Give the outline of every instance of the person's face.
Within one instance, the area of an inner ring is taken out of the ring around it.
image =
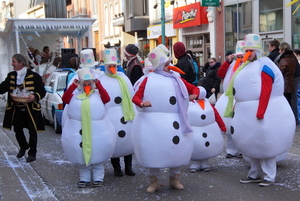
[[[279,53],[281,54],[285,51],[283,49],[279,49]]]
[[[166,72],[170,72],[170,69],[168,68],[170,64],[170,61],[166,62],[163,68],[164,71]]]
[[[21,70],[24,66],[22,62],[18,62],[15,58],[12,58],[12,62],[11,65],[12,65],[14,70],[17,71]]]
[[[209,61],[209,66],[214,66],[216,62],[217,61],[215,61],[211,59]]]
[[[87,86],[91,86],[91,82],[87,80],[83,82],[83,87]]]
[[[256,55],[256,53],[254,49],[249,49],[244,52],[248,53],[246,52],[251,52],[251,54],[248,59],[248,61],[253,61],[255,59]]]
[[[113,64],[109,64],[107,67],[109,75],[110,74],[116,74],[117,72],[116,68],[117,70],[117,65]]]
[[[272,52],[275,48],[276,47],[269,44],[268,49],[269,52]]]

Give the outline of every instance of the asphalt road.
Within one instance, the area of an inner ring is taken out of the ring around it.
[[[295,201],[300,200],[300,129],[297,127],[293,146],[290,150],[287,158],[283,161],[278,162],[278,168],[275,186],[269,187],[260,187],[256,184],[240,184],[239,180],[246,177],[249,169],[248,163],[243,159],[234,158],[230,159],[225,159],[225,152],[218,156],[210,159],[211,171],[205,172],[189,173],[189,166],[182,167],[181,183],[186,187],[181,191],[169,189],[168,180],[168,169],[161,169],[161,189],[155,193],[148,195],[145,191],[150,181],[147,176],[148,170],[140,166],[134,158],[133,163],[133,168],[137,174],[134,177],[126,176],[119,178],[113,176],[113,169],[108,160],[105,167],[106,174],[103,187],[97,188],[93,188],[77,189],[77,183],[79,180],[78,169],[77,165],[70,162],[65,158],[62,149],[60,139],[61,135],[55,134],[53,126],[46,126],[46,132],[39,133],[37,161],[27,164],[24,158],[18,159],[16,156],[18,148],[13,131],[0,129],[0,186],[1,200],[19,200],[23,201],[32,200],[44,200],[49,201],[56,200],[67,201],[88,200],[122,201],[145,200],[157,200],[161,201],[165,200],[192,201],[192,200],[211,201],[282,201],[280,200]],[[0,121],[2,126],[5,103],[0,99]],[[123,160],[121,165],[124,167]]]

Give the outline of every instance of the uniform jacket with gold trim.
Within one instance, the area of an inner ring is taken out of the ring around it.
[[[29,91],[34,91],[35,101],[28,103],[26,103],[27,110],[29,113],[30,117],[34,124],[37,131],[44,131],[45,129],[41,112],[41,106],[39,101],[45,96],[46,92],[44,88],[44,84],[40,75],[28,69],[22,85]],[[6,78],[0,85],[0,94],[8,92],[7,102],[3,124],[3,128],[10,129],[13,125],[13,121],[16,108],[16,102],[14,102],[11,96],[13,90],[17,88],[17,71],[13,71],[8,74]],[[22,122],[22,119],[17,120]]]

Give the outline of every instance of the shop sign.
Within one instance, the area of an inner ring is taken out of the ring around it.
[[[187,27],[196,26],[203,24],[208,24],[207,13],[207,7],[200,6],[200,3],[196,3],[192,4],[188,4],[190,5],[174,8],[173,13],[173,28],[175,29]]]
[[[147,27],[147,39],[156,39],[160,36],[162,35],[161,27],[161,23],[160,25],[158,25]],[[167,23],[166,25],[165,23],[165,36],[168,37],[172,37],[176,36],[176,31],[177,30],[173,29],[173,25],[171,23]]]
[[[219,6],[219,0],[202,0],[202,4],[200,5],[204,6],[217,7]]]

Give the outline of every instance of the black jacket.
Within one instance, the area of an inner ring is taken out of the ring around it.
[[[190,59],[189,55],[185,54],[186,55],[181,56],[178,60],[176,65],[175,66],[181,69],[186,74],[181,74],[181,77],[191,84],[195,81],[196,77],[196,75],[193,69],[193,67],[190,61],[188,60]]]
[[[205,73],[206,73],[205,77],[203,79],[202,86],[206,89],[207,93],[207,97],[209,97],[211,94],[211,89],[214,88],[215,88],[216,92],[215,93],[216,95],[219,91],[219,88],[221,79],[217,74],[217,72],[219,68],[221,65],[219,62],[216,62],[216,64],[214,66],[210,67],[207,68]]]
[[[28,69],[26,75],[24,79],[24,87],[29,91],[34,91],[35,101],[26,104],[26,106],[30,115],[34,125],[35,125],[36,131],[45,131],[43,119],[41,113],[41,106],[39,101],[45,96],[46,92],[44,88],[44,84],[40,75]],[[8,74],[6,78],[0,85],[0,94],[8,92],[7,102],[6,107],[3,123],[3,128],[10,129],[13,125],[13,121],[16,108],[16,102],[14,102],[10,94],[17,88],[17,72],[13,71]],[[19,120],[22,121],[22,119]]]
[[[280,54],[279,51],[278,47],[277,49],[275,49],[271,52],[270,53],[268,56],[274,63],[275,58]]]

